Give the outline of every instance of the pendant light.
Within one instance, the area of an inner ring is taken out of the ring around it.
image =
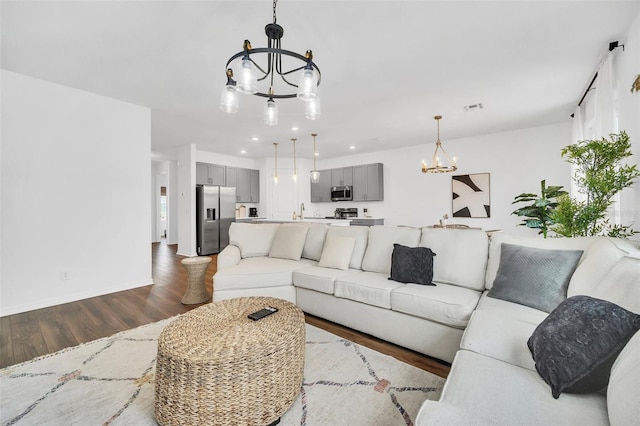
[[[310,134],[313,138],[313,169],[310,173],[310,179],[311,183],[319,183],[320,181],[320,173],[317,169],[316,164],[316,158],[317,154],[316,149],[316,138],[317,134],[315,133]]]
[[[453,172],[457,170],[455,158],[451,160],[442,147],[439,134],[439,121],[443,117],[437,114],[434,118],[437,122],[437,135],[436,148],[432,158],[431,164],[428,166],[423,160],[421,170],[424,173],[444,173]],[[442,155],[444,160],[445,158],[448,163],[443,165],[442,161],[440,160],[439,151]]]
[[[275,154],[274,155],[274,183],[278,184],[278,171],[277,158],[277,154],[278,142],[274,142],[273,144],[274,146],[274,150]]]
[[[292,138],[291,140],[293,144],[293,170],[294,168],[293,175],[293,179],[295,183],[297,180],[297,171],[296,152],[296,143],[297,139],[296,138]]]

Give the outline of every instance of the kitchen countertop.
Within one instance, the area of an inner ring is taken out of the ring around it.
[[[328,219],[312,217],[306,217],[302,220],[297,220],[275,219],[259,219],[255,222],[270,223],[324,223],[333,226],[349,226],[351,219]]]

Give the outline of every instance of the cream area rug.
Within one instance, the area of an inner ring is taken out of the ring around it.
[[[0,370],[0,420],[3,425],[157,425],[154,416],[154,377],[158,335],[172,319],[167,319],[16,365]],[[304,382],[299,397],[281,419],[280,425],[412,425],[420,406],[427,399],[438,400],[444,383],[444,379],[307,324]]]

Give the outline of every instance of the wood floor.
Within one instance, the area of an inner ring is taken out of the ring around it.
[[[0,317],[0,368],[8,366],[99,338],[186,312],[201,305],[183,305],[180,301],[186,288],[187,280],[186,272],[180,262],[183,257],[176,254],[176,246],[163,243],[152,243],[152,273],[154,284],[134,289],[8,316]],[[449,374],[449,365],[415,352],[397,346],[373,337],[307,314],[306,322],[357,343],[443,377]],[[212,291],[212,277],[216,269],[215,255],[208,268],[205,281],[208,290]]]

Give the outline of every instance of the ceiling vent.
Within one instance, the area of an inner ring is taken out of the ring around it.
[[[472,111],[482,109],[483,107],[482,103],[476,103],[478,104],[474,104],[468,105],[463,107],[465,111]]]

